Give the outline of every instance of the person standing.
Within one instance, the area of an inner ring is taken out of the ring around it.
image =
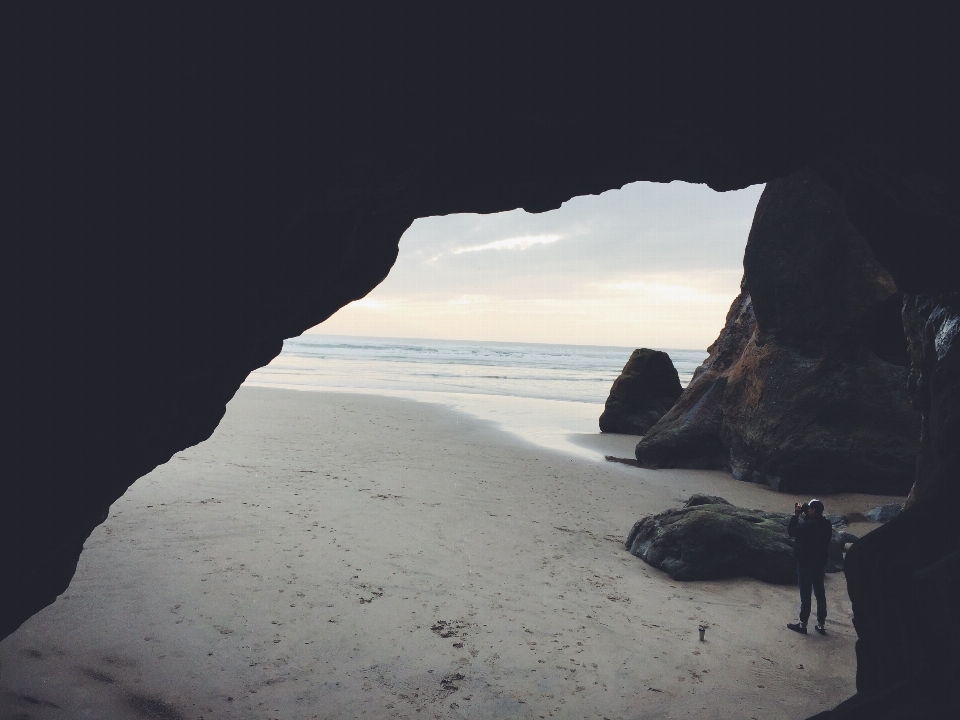
[[[799,622],[786,625],[789,629],[802,634],[807,634],[807,623],[811,610],[811,589],[816,598],[817,604],[817,622],[815,629],[820,635],[827,634],[824,625],[827,615],[824,581],[825,566],[827,561],[829,545],[832,537],[832,524],[823,516],[824,506],[820,500],[812,499],[808,504],[795,503],[794,514],[788,525],[788,534],[795,538],[794,551],[797,562],[797,575],[800,597]]]

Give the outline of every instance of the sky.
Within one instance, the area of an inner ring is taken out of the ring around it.
[[[763,185],[720,194],[705,186],[678,182],[666,184],[638,182],[599,195],[575,197],[556,210],[534,215],[521,210],[488,215],[463,214],[417,219],[401,238],[397,262],[386,279],[363,299],[352,303],[307,332],[324,334],[688,349],[705,349],[718,335],[731,302],[739,292],[744,248]]]

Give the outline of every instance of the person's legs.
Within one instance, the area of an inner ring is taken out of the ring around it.
[[[806,625],[810,615],[811,607],[812,573],[811,568],[798,566],[797,573],[800,598],[799,618],[801,625]],[[825,608],[825,602],[823,607]]]
[[[818,625],[822,627],[827,615],[827,609],[824,582],[824,568],[813,570],[811,574],[812,588],[816,598],[817,604],[817,619]],[[809,614],[810,600],[810,593],[808,588],[807,595],[807,606]]]

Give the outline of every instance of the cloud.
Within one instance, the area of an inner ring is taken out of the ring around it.
[[[367,297],[351,302],[349,307],[365,309],[380,310],[387,307],[387,302],[368,297]]]
[[[548,235],[524,236],[519,236],[480,245],[470,246],[453,250],[453,254],[458,254],[490,250],[514,249],[524,250],[534,245],[541,244],[551,244],[561,239],[563,235],[547,234]]]
[[[736,277],[729,278],[721,271],[712,273],[692,273],[686,278],[672,274],[654,275],[649,279],[591,283],[591,286],[607,293],[617,294],[624,298],[655,300],[659,302],[692,303],[703,303],[707,304],[729,302],[729,295],[732,288],[736,287]]]
[[[485,295],[468,295],[464,294],[457,298],[448,301],[447,304],[452,305],[474,305],[488,303],[490,302],[490,298]]]
[[[702,185],[634,183],[616,191],[570,199],[558,210],[535,215],[518,209],[489,215],[458,214],[416,219],[401,239],[397,261],[386,280],[365,299],[338,312],[314,331],[333,334],[571,343],[641,347],[708,347],[722,327],[728,307],[739,291],[744,249],[762,186],[719,194]]]

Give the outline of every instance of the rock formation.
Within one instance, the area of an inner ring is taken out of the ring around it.
[[[956,342],[960,324],[960,304],[956,294],[907,297],[903,314],[911,349],[911,389],[923,415],[921,448],[916,481],[903,512],[849,548],[846,574],[857,633],[857,694],[834,711],[817,717],[833,720],[855,720],[871,718],[950,717],[960,713],[954,690],[960,671],[960,629],[955,620],[960,601],[960,538],[956,531],[956,515],[960,500],[960,413],[960,343]]]
[[[868,520],[875,522],[887,522],[897,516],[902,510],[902,506],[896,502],[891,504],[885,504],[872,509],[864,513],[864,517]]]
[[[620,375],[614,382],[599,421],[600,432],[642,435],[662,417],[673,405],[681,394],[682,390],[677,371],[667,353],[642,347],[632,353]]]
[[[636,455],[640,464],[649,467],[678,467],[713,469],[726,469],[729,464],[729,450],[722,440],[723,410],[722,402],[730,370],[740,359],[756,328],[752,305],[748,294],[740,293],[728,313],[725,326],[717,340],[708,348],[709,356],[695,372],[689,384],[675,404],[648,433],[638,445]]]
[[[960,293],[946,296],[907,296],[903,307],[903,318],[909,343],[911,362],[909,388],[913,404],[923,414],[916,480],[907,501],[907,507],[920,499],[936,494],[936,490],[943,482],[945,469],[960,466],[960,445],[953,440],[960,432],[960,419],[950,400],[960,397],[960,342],[957,338],[960,333]]]
[[[906,494],[914,480],[920,416],[911,408],[907,391],[907,347],[899,317],[902,298],[889,274],[874,259],[866,242],[846,218],[842,197],[824,183],[816,171],[807,169],[768,184],[758,206],[745,253],[743,291],[730,308],[726,325],[679,401],[637,445],[636,458],[648,467],[687,467],[730,468],[737,479],[763,483],[781,491],[826,493],[848,491]]]
[[[742,576],[752,577],[770,583],[784,584],[796,582],[796,561],[793,554],[793,539],[786,533],[791,514],[765,512],[735,507],[723,498],[694,495],[683,507],[643,518],[634,525],[625,544],[629,551],[649,564],[665,571],[675,580],[706,580]],[[843,552],[845,543],[854,542],[857,538],[841,529],[845,523],[842,517],[831,516],[834,527],[827,568],[828,573],[843,570]]]
[[[380,283],[395,259],[399,236],[416,217],[460,212],[545,211],[574,196],[605,191],[638,180],[699,182],[721,191],[774,180],[811,164],[842,198],[849,218],[902,291],[927,297],[932,311],[916,326],[923,341],[921,470],[911,506],[848,552],[847,575],[858,628],[858,694],[830,715],[834,718],[953,718],[960,714],[955,686],[958,535],[953,529],[960,492],[957,356],[951,337],[960,278],[952,259],[960,229],[960,154],[953,115],[960,64],[950,4],[761,3],[757,5],[641,3],[512,5],[509,13],[490,3],[343,5],[301,3],[224,5],[197,3],[0,3],[4,196],[0,224],[0,325],[4,379],[0,522],[0,636],[5,636],[67,588],[86,538],[131,483],[176,452],[209,436],[245,375],[278,354],[282,344]]]

